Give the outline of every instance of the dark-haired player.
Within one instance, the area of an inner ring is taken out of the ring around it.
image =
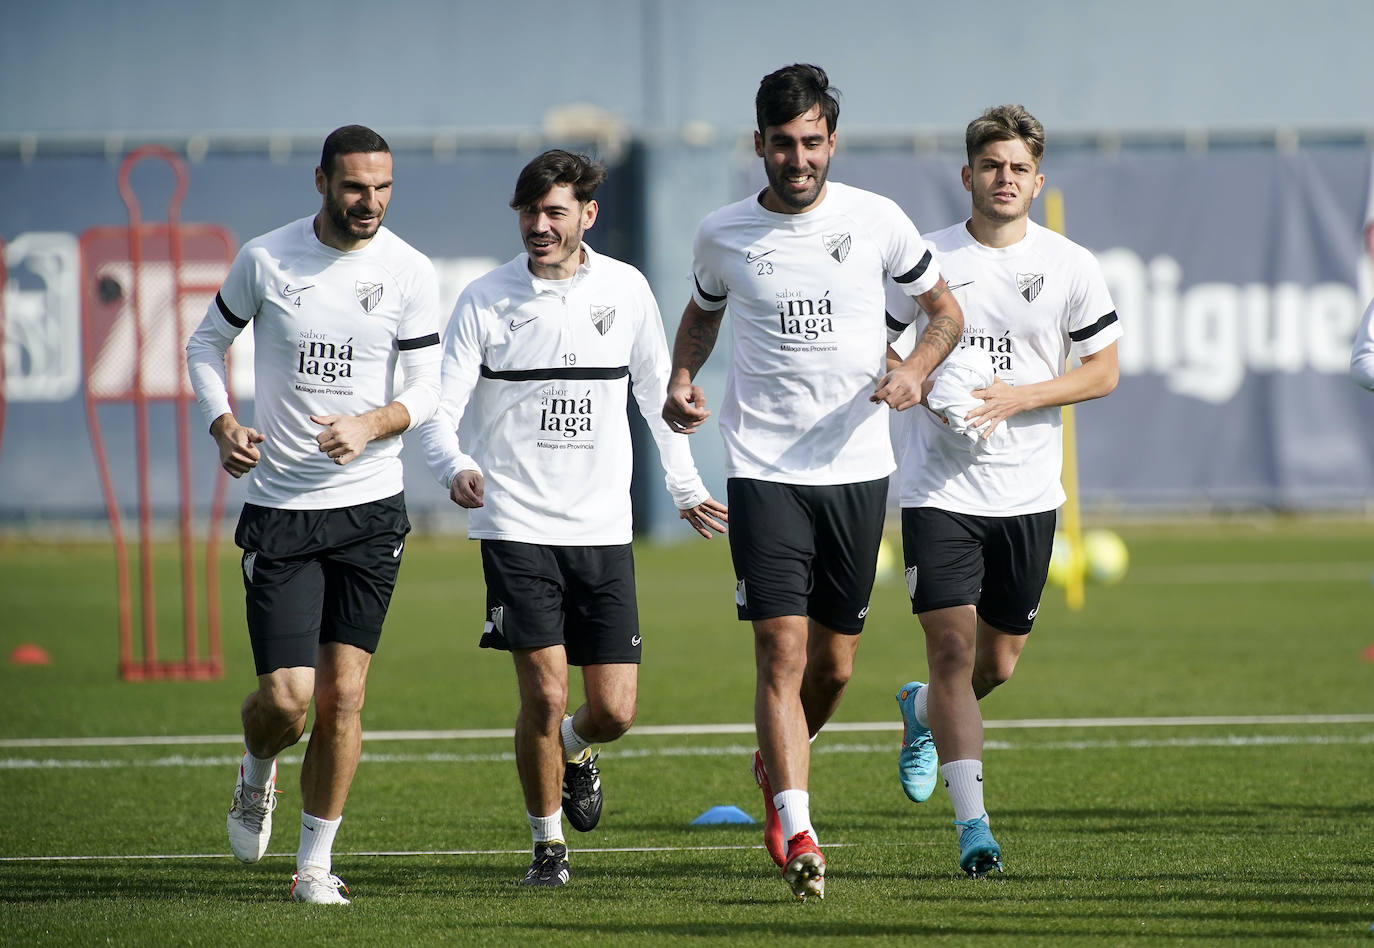
[[[533,843],[533,859],[522,884],[560,887],[570,874],[562,817],[583,833],[595,827],[603,810],[600,778],[591,746],[616,740],[630,728],[637,709],[637,675],[642,649],[634,578],[630,492],[633,456],[627,407],[628,387],[657,444],[669,491],[682,517],[704,538],[725,530],[726,509],[710,497],[693,463],[687,443],[673,436],[657,412],[670,365],[659,309],[642,274],[627,264],[595,252],[583,241],[599,210],[594,195],[606,172],[584,156],[556,149],[536,157],[520,172],[512,200],[526,252],[472,282],[460,296],[445,333],[440,412],[423,431],[426,459],[454,502],[470,510],[468,536],[480,540],[487,591],[487,622],[480,644],[512,653],[520,700],[515,732],[516,762]],[[586,700],[568,716],[568,665],[582,666]]]
[[[235,540],[242,550],[248,626],[259,684],[243,703],[244,753],[227,823],[232,852],[243,862],[257,862],[268,847],[276,798],[276,756],[301,738],[313,699],[315,716],[301,771],[302,827],[291,897],[303,903],[346,904],[343,883],[332,872],[332,846],[361,750],[361,716],[368,668],[380,636],[410,527],[402,495],[401,433],[429,419],[439,401],[439,310],[437,281],[430,261],[382,225],[392,192],[393,160],[386,142],[371,129],[352,124],[327,136],[314,180],[323,202],[320,211],[245,243],[186,350],[191,380],[226,472],[250,478]],[[231,412],[225,376],[225,351],[250,321],[255,329],[255,415],[253,427],[242,425]],[[397,363],[404,367],[405,388],[394,390]]]
[[[718,420],[725,444],[738,617],[753,623],[757,676],[754,712],[759,745],[753,769],[765,798],[767,848],[796,896],[823,895],[825,864],[809,814],[809,741],[835,711],[850,676],[873,585],[893,457],[888,430],[888,406],[902,411],[919,402],[924,378],[955,347],[963,325],[960,312],[917,228],[892,200],[827,179],[840,107],[823,69],[799,63],[765,76],[756,95],[755,153],[763,160],[768,186],[756,195],[713,212],[699,225],[694,246],[694,288],[678,329],[663,417],[680,432],[693,433],[709,414],[704,393],[692,380],[712,352],[726,306],[730,308],[733,346]],[[889,275],[932,316],[910,358],[889,371],[884,364],[888,342],[896,336],[884,320],[884,280]]]

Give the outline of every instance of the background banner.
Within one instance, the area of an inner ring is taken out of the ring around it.
[[[1374,496],[1374,398],[1347,378],[1351,339],[1371,289],[1366,217],[1370,205],[1371,155],[1367,148],[1339,145],[1285,149],[1246,144],[1193,154],[1181,147],[1051,152],[1044,168],[1048,186],[1063,191],[1068,235],[1099,255],[1125,330],[1118,391],[1078,411],[1083,502],[1089,508],[1147,512],[1168,510],[1364,508]],[[126,224],[130,215],[115,185],[118,157],[94,153],[0,158],[5,249],[4,334],[6,421],[0,452],[0,525],[104,517],[84,403],[81,307],[99,273],[84,273],[78,240],[90,229]],[[397,151],[397,185],[387,224],[436,262],[446,307],[470,279],[520,252],[514,213],[506,205],[517,172],[533,153],[514,147]],[[316,154],[212,153],[193,164],[180,220],[226,227],[239,243],[319,207],[311,181]],[[963,154],[848,146],[836,154],[832,177],[891,196],[928,232],[967,216],[968,198],[958,182]],[[599,198],[603,214],[588,240],[599,249],[645,268],[646,248],[666,226],[692,231],[698,221],[654,219],[655,200],[672,182],[645,181],[643,146],[632,146],[615,164]],[[121,504],[135,504],[132,470],[131,419],[110,405],[99,416]],[[418,521],[452,507],[411,444],[406,451],[408,502]],[[147,162],[132,177],[144,221],[166,219],[172,173]],[[734,198],[762,185],[758,159],[723,148],[701,152],[702,161],[737,162]],[[217,469],[212,442],[194,416],[198,494],[208,501]],[[154,444],[154,505],[175,510],[176,492],[169,437],[164,471]],[[723,495],[716,443],[696,439],[697,460],[712,489]],[[677,282],[657,289],[671,339],[686,290]],[[242,398],[251,391],[251,358],[242,343],[234,349],[233,386]],[[641,462],[637,490],[655,490],[661,477],[652,451]],[[230,485],[230,516],[241,499],[241,484]],[[173,423],[153,406],[154,425]]]

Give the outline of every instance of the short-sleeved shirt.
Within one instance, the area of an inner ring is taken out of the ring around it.
[[[975,346],[991,352],[997,377],[1013,385],[1035,384],[1063,375],[1070,354],[1081,358],[1100,351],[1121,337],[1123,331],[1100,268],[1092,252],[1029,220],[1026,237],[1010,247],[992,248],[975,241],[963,222],[927,236],[941,262],[947,283],[965,313],[962,346]],[[1023,411],[1003,422],[985,448],[973,453],[967,438],[956,433],[921,406],[899,414],[900,502],[903,507],[931,506],[958,513],[1007,517],[1056,509],[1066,499],[1060,481],[1062,461],[1062,417],[1059,405]],[[916,303],[895,287],[888,287],[888,309],[895,318],[912,322],[917,332],[923,320],[913,319]]]
[[[802,214],[778,214],[763,207],[756,196],[718,209],[700,224],[694,244],[693,300],[706,311],[730,310],[732,354],[718,419],[725,445],[727,476],[809,485],[856,483],[886,477],[894,468],[886,406],[868,401],[885,372],[885,348],[902,326],[890,333],[884,317],[884,278],[889,276],[902,291],[915,297],[935,287],[941,272],[914,223],[889,198],[831,181],[819,206]]]

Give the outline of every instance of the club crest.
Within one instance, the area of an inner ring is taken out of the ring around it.
[[[384,286],[380,283],[365,283],[358,280],[355,284],[355,291],[359,303],[366,313],[371,313],[381,301],[383,294]]]
[[[1016,277],[1019,290],[1021,294],[1029,303],[1036,298],[1043,288],[1044,274],[1017,273]]]
[[[826,251],[838,262],[842,263],[846,258],[852,246],[852,240],[850,232],[840,234],[827,234],[823,236],[823,241]]]
[[[614,306],[607,306],[591,305],[590,314],[593,324],[600,334],[604,336],[610,329],[614,321],[615,311]]]

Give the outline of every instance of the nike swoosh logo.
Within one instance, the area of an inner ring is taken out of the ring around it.
[[[636,634],[632,636],[631,645],[636,647],[640,645],[642,640],[640,635]]]
[[[311,288],[313,288],[314,284],[298,287],[293,287],[288,283],[283,287],[282,294],[288,296],[295,295]]]
[[[975,281],[970,280],[965,282],[951,285],[948,285],[948,289],[952,291],[953,290],[964,287],[970,285]]]
[[[533,316],[526,319],[518,321],[512,320],[509,326],[510,331],[514,332],[519,329],[540,317],[537,316]]]
[[[774,252],[775,248],[756,254],[746,252],[746,260],[748,263],[752,263]]]
[[[397,546],[393,552],[393,558],[399,558],[402,552],[405,543],[401,543],[403,544]]]

